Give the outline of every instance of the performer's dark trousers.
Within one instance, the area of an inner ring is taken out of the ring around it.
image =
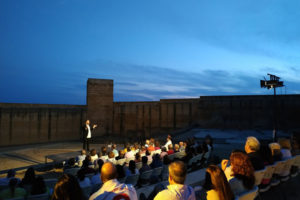
[[[83,149],[87,150],[87,151],[91,150],[89,148],[89,145],[91,138],[84,138],[83,143]]]

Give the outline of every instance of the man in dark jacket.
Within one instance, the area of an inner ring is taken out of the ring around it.
[[[91,127],[90,126],[90,120],[86,120],[86,122],[82,129],[83,143],[83,149],[87,149],[85,150],[89,151],[89,143],[91,139],[92,135],[92,131],[98,126],[95,124]]]

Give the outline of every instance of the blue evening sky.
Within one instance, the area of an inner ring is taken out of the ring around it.
[[[86,83],[88,78],[97,78],[114,79],[114,101],[133,101],[158,100],[164,98],[183,98],[198,97],[202,95],[217,95],[272,94],[272,90],[260,89],[259,80],[268,73],[273,73],[281,77],[288,87],[277,90],[279,94],[300,94],[300,1],[296,0],[208,0],[90,0],[0,0],[0,102],[35,103],[86,104]]]

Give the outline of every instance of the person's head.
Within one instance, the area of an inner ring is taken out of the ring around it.
[[[7,172],[7,178],[11,178],[15,177],[15,173],[16,174],[15,170],[11,169]]]
[[[59,178],[54,188],[53,194],[51,199],[54,200],[62,200],[60,199],[69,200],[83,200],[84,198],[82,190],[79,185],[78,181],[77,180],[74,176],[67,174],[63,174],[62,177]]]
[[[256,152],[259,151],[260,147],[260,142],[255,137],[251,136],[252,137],[247,137],[247,139],[245,145],[245,149],[246,153]]]
[[[23,181],[24,179],[25,183],[32,184],[35,179],[35,171],[33,167],[29,167],[25,173]]]
[[[129,165],[129,169],[133,175],[134,174],[135,174],[136,165],[135,161],[131,160],[130,160]]]
[[[99,169],[98,167],[99,171],[100,173],[101,171],[101,169],[104,163],[105,162],[101,159],[98,159],[97,162]]]
[[[81,150],[81,155],[86,155],[86,150],[82,149],[84,150]]]
[[[270,143],[269,146],[270,149],[273,157],[274,156],[281,154],[281,146],[277,143]]]
[[[185,178],[186,178],[187,170],[186,165],[181,161],[173,161],[169,166],[169,182],[171,185],[174,184],[184,184]]]
[[[167,151],[165,146],[163,146],[161,150],[163,151],[161,152],[166,152]]]
[[[157,139],[155,142],[155,147],[161,148],[160,147],[160,143]]]
[[[150,140],[147,139],[145,143],[148,145],[150,144]]]
[[[215,190],[218,194],[220,200],[232,200],[234,196],[229,184],[224,173],[221,169],[221,168],[215,165],[210,165],[206,170],[205,181],[203,187],[207,190]]]
[[[90,124],[90,120],[86,120],[86,124],[89,125]]]
[[[140,153],[136,153],[135,156],[135,160],[140,161],[141,157]]]
[[[168,156],[169,155],[165,155],[163,158],[163,163],[164,165],[168,165],[172,162],[171,161]]]
[[[181,147],[183,147],[183,142],[181,140],[179,143],[180,148]]]
[[[143,164],[147,164],[148,160],[148,157],[147,156],[143,156],[142,158],[142,162]]]
[[[92,149],[90,153],[91,156],[95,156],[97,153],[95,149]]]
[[[153,160],[158,161],[156,160],[160,160],[160,155],[159,154],[155,154],[153,157]]]
[[[127,148],[127,152],[130,152],[131,151],[131,147],[129,145]]]
[[[125,152],[124,150],[119,150],[119,156],[120,158],[124,158]]]
[[[168,147],[169,150],[173,150],[173,145],[171,144],[169,144]]]
[[[46,185],[44,181],[44,178],[42,176],[38,176],[33,183],[31,190],[31,195],[43,194],[46,193],[47,189]]]
[[[291,144],[289,139],[284,138],[280,138],[279,141],[278,141],[282,149],[286,149],[290,150],[291,148]]]
[[[243,181],[243,185],[248,189],[252,189],[255,180],[254,175],[254,169],[250,160],[247,154],[240,152],[235,152],[231,154],[230,159],[231,171],[232,169],[233,176]]]
[[[146,156],[152,155],[151,154],[149,150],[146,150]]]
[[[179,145],[177,144],[174,145],[174,150],[177,151],[179,151]]]
[[[112,150],[116,149],[116,144],[113,144],[112,146]]]
[[[75,159],[76,158],[70,158],[68,161],[68,165],[70,166],[74,166],[76,162]]]
[[[104,157],[107,153],[107,149],[104,145],[101,149],[102,154]]]
[[[109,158],[114,158],[115,156],[113,152],[111,150],[108,155]]]
[[[101,170],[101,179],[103,183],[104,183],[110,180],[117,178],[117,171],[115,165],[110,162],[105,162],[102,167]]]
[[[117,178],[124,178],[125,176],[125,174],[123,166],[122,166],[118,164],[119,165],[116,165],[117,174]]]
[[[87,159],[85,159],[82,164],[82,168],[88,168],[90,164],[90,161]]]

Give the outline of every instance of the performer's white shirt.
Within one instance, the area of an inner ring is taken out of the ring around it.
[[[168,140],[164,146],[165,147],[166,147],[167,152],[169,150],[168,147],[171,143],[172,145],[172,141],[170,140]]]
[[[91,130],[89,125],[87,123],[86,127],[87,125],[88,131],[87,138],[91,138]]]

